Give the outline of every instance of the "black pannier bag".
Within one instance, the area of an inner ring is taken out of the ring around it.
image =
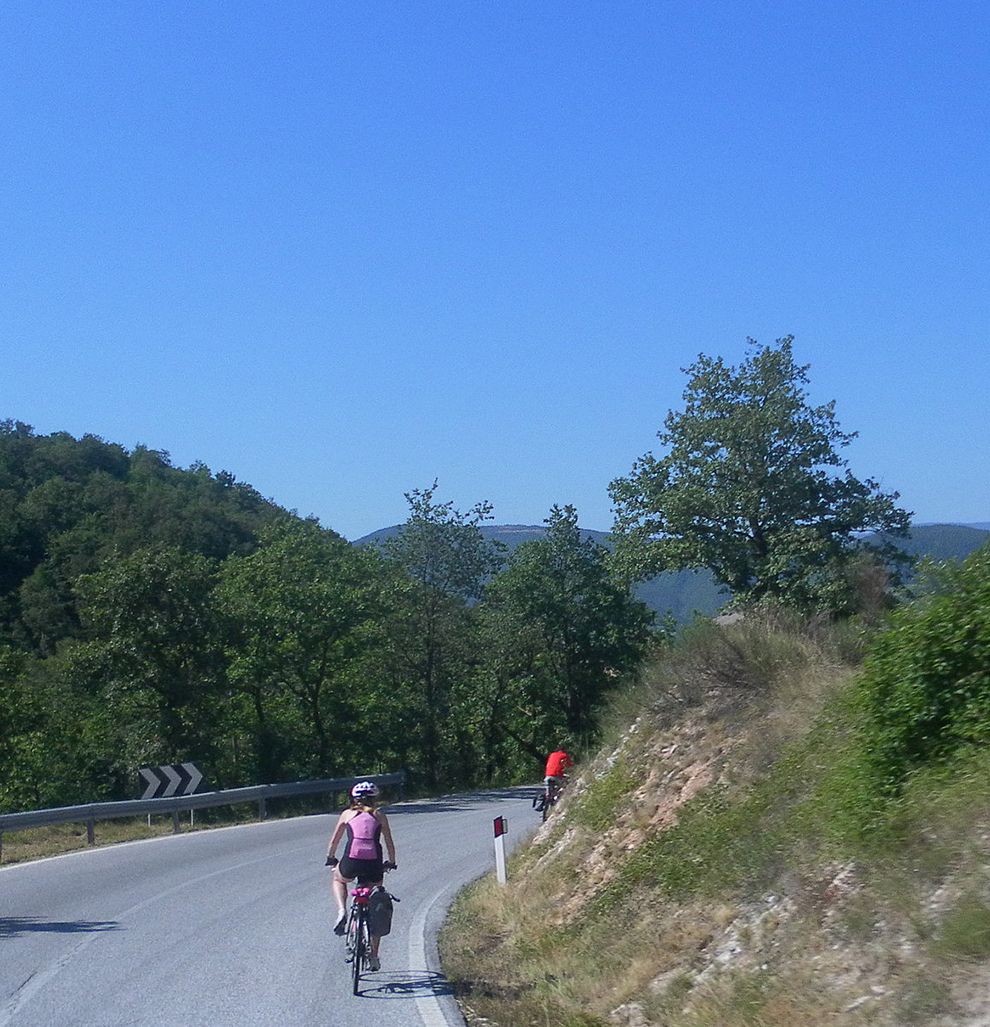
[[[371,935],[384,936],[390,934],[393,910],[393,905],[391,897],[383,887],[376,887],[369,898],[368,918]]]

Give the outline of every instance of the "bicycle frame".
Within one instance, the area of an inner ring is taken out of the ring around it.
[[[559,800],[564,787],[564,782],[558,783],[551,781],[546,781],[544,787],[542,809],[542,817],[543,821],[547,820],[551,809]]]
[[[345,938],[345,943],[348,961],[352,964],[352,982],[353,994],[358,995],[361,973],[370,953],[370,933],[368,919],[368,912],[370,897],[375,888],[365,885],[358,885],[353,888],[351,895],[351,903]]]

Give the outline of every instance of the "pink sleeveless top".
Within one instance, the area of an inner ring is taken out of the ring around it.
[[[380,841],[381,827],[376,817],[370,813],[363,810],[346,822],[345,826],[348,837],[348,842],[345,850],[348,857],[352,859],[367,860],[382,860],[382,851]]]

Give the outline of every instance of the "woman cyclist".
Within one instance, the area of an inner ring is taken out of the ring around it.
[[[350,792],[351,806],[340,814],[328,847],[327,865],[333,867],[332,892],[337,904],[338,915],[334,928],[335,934],[342,935],[346,932],[346,917],[347,885],[357,879],[361,885],[382,885],[385,865],[383,861],[382,840],[384,840],[389,862],[394,869],[396,862],[395,849],[387,817],[377,806],[378,787],[372,782],[364,781],[354,785]],[[368,969],[374,971],[381,969],[378,954],[381,937],[372,933]],[[335,854],[338,845],[345,832],[347,838],[342,857],[338,861]]]

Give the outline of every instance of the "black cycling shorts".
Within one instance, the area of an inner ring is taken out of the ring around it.
[[[377,859],[353,859],[345,855],[339,860],[339,868],[341,876],[346,880],[351,881],[356,878],[359,883],[377,883],[383,880],[384,874],[383,860]]]

